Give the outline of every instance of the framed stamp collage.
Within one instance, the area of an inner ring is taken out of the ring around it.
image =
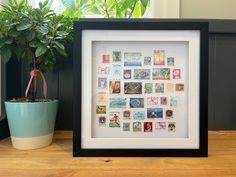
[[[207,156],[207,79],[207,66],[208,24],[204,22],[160,22],[148,20],[98,20],[88,19],[79,21],[75,24],[74,65],[75,100],[74,105],[74,135],[73,148],[74,156]]]

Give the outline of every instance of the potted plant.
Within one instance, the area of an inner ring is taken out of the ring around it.
[[[33,149],[43,147],[49,145],[52,140],[58,104],[58,100],[46,99],[47,95],[47,85],[44,73],[52,69],[57,60],[58,56],[67,56],[64,46],[72,40],[72,32],[73,20],[57,14],[48,8],[48,0],[44,3],[39,3],[39,8],[32,8],[31,6],[27,6],[26,1],[17,2],[17,0],[10,0],[7,5],[2,5],[2,9],[0,12],[0,52],[2,61],[7,62],[12,58],[16,58],[19,60],[25,60],[31,69],[29,85],[26,88],[25,97],[11,100],[5,102],[6,110],[11,136],[13,146],[18,149]],[[44,99],[37,99],[38,80],[42,77],[43,83],[43,89]]]

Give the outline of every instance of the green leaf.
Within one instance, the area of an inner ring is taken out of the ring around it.
[[[35,37],[36,33],[35,35],[35,31],[30,31],[26,37],[27,41],[32,41]]]
[[[125,0],[123,4],[122,5],[120,10],[122,11],[127,9],[131,7],[134,3],[134,1],[132,0]]]
[[[5,43],[1,38],[0,43],[0,50],[4,45]]]
[[[55,44],[60,48],[63,50],[65,49],[64,45],[59,42],[55,41]]]
[[[32,27],[32,24],[26,23],[28,22],[24,22],[20,24],[16,27],[17,31],[22,31],[28,29]]]
[[[150,0],[140,0],[143,7],[146,9],[148,4]]]
[[[44,45],[42,44],[38,45],[38,46],[36,50],[35,55],[37,57],[41,56],[46,53],[48,48]]]
[[[140,1],[138,1],[135,6],[133,13],[133,16],[136,18],[140,18],[141,16],[141,9],[140,4],[141,6]]]
[[[1,59],[4,61],[2,62],[6,62],[5,63],[9,61],[12,55],[12,53],[10,49],[9,48],[5,46],[5,48],[4,46],[1,50]]]
[[[43,34],[43,35],[48,34],[49,31],[47,27],[45,26],[38,26],[36,29],[37,31]]]
[[[65,57],[67,57],[67,53],[65,52],[66,51],[56,46],[55,49],[56,47],[56,49],[59,53],[60,54]]]

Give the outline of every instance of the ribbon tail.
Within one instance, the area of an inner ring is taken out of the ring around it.
[[[28,95],[29,90],[32,82],[32,80],[34,76],[31,76],[30,80],[27,86],[27,88],[25,92],[25,97],[29,96]]]

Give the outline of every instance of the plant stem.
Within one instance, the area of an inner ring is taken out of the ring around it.
[[[104,10],[107,16],[107,18],[111,18],[110,17],[106,6],[104,9]],[[105,0],[105,4],[106,4],[106,0]]]
[[[32,102],[36,102],[35,101],[37,93],[37,79],[35,76],[33,79],[34,84],[33,82],[32,89],[32,96],[31,94],[32,98]],[[37,60],[35,56],[35,49],[30,50],[32,51],[33,55],[32,54],[33,58],[32,60],[33,64],[33,69],[37,69],[37,65],[36,64]]]

